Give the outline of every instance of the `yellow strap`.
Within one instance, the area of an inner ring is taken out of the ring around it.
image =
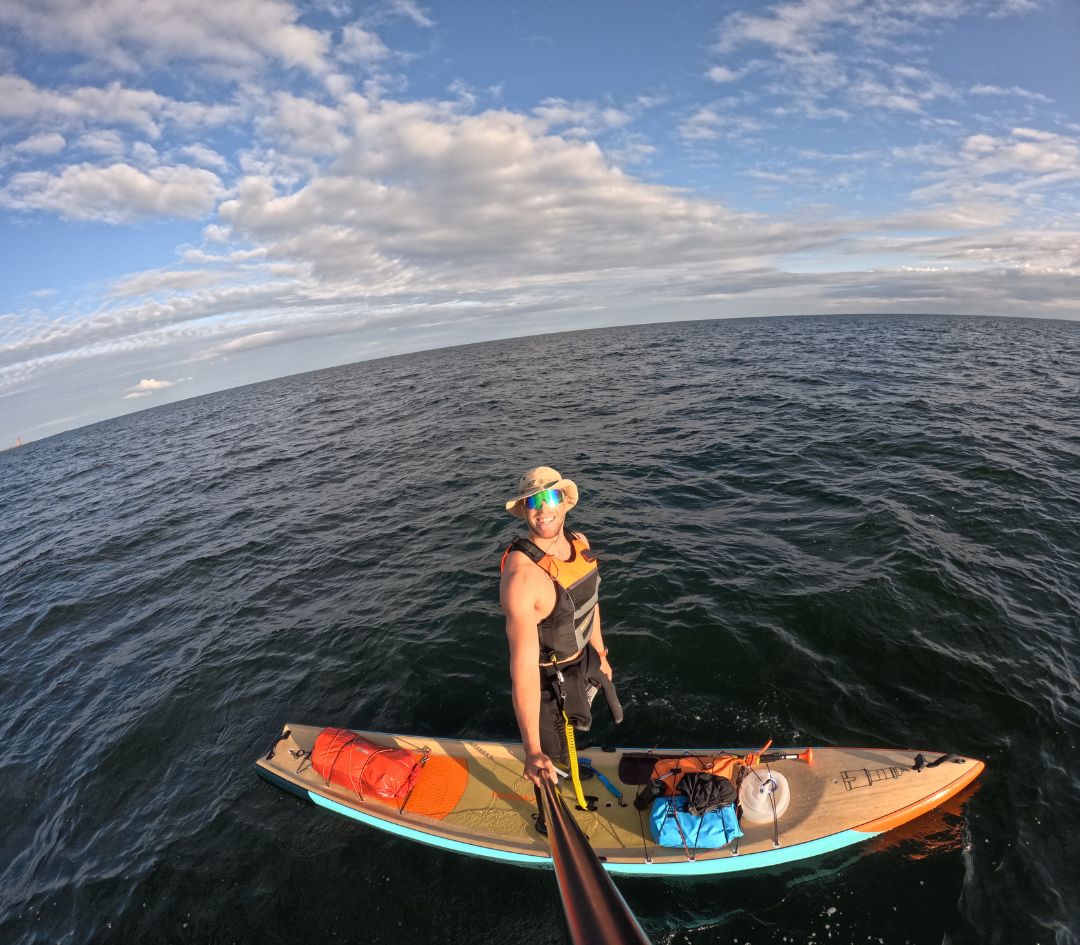
[[[571,777],[577,802],[581,810],[588,810],[588,805],[583,794],[580,780],[574,729],[564,710],[563,712],[570,767]]]

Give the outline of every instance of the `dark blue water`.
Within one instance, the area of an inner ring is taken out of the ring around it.
[[[741,320],[623,328],[479,345],[364,363],[202,397],[77,430],[0,455],[0,745],[0,940],[7,942],[553,942],[563,940],[554,876],[479,861],[409,844],[308,806],[257,778],[252,762],[285,720],[463,737],[516,738],[497,595],[497,561],[516,524],[500,510],[523,468],[546,462],[578,481],[583,499],[571,517],[602,554],[604,629],[628,718],[618,733],[602,722],[594,739],[629,744],[856,744],[953,750],[988,760],[981,786],[939,812],[861,848],[762,873],[704,881],[620,880],[626,898],[657,943],[1080,943],[1080,779],[1076,765],[1080,727],[1080,323],[900,316]]]

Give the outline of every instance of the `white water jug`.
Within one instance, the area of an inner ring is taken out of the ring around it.
[[[773,771],[751,769],[744,778],[740,787],[739,800],[743,810],[742,820],[753,823],[771,822],[774,817],[779,818],[786,810],[790,802],[790,792],[787,779],[784,775]]]

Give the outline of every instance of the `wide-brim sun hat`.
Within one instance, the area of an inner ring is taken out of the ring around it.
[[[577,504],[579,495],[576,483],[561,476],[558,471],[550,467],[540,466],[529,470],[523,474],[519,482],[516,496],[505,503],[505,510],[515,517],[524,518],[523,499],[548,489],[559,489],[563,494],[565,507],[569,510]]]

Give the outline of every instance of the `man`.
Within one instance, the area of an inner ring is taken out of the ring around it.
[[[571,532],[565,525],[566,513],[577,504],[579,495],[576,484],[551,467],[540,466],[523,474],[515,497],[504,504],[507,511],[527,524],[529,536],[516,538],[503,555],[500,593],[510,651],[513,703],[526,757],[523,776],[539,787],[544,777],[556,782],[555,764],[568,765],[566,719],[584,731],[591,725],[590,703],[598,688],[603,688],[618,722],[622,717],[611,684],[612,672],[603,640],[597,594],[599,583],[598,563],[584,535]]]

